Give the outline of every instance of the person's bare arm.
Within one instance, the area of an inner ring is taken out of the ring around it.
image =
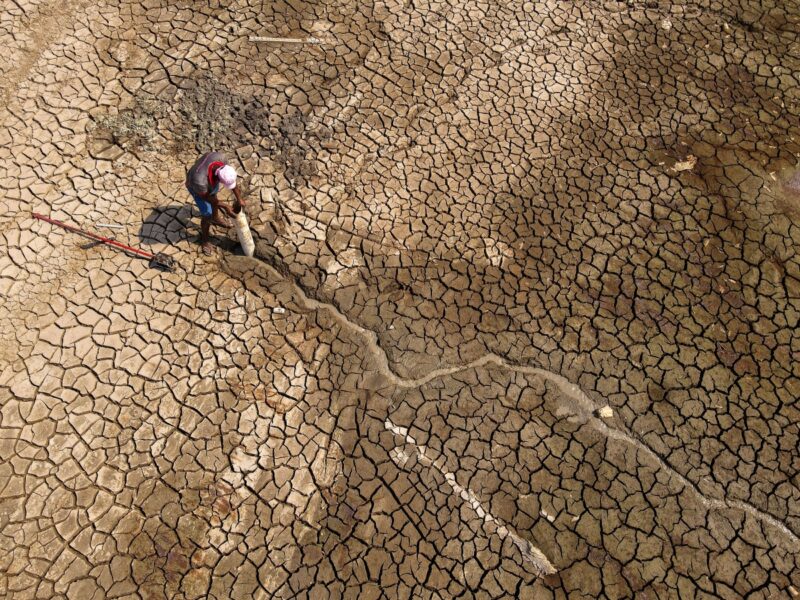
[[[234,210],[238,212],[239,209],[244,207],[245,203],[242,197],[238,186],[233,188],[232,192],[235,197]]]
[[[235,217],[234,213],[230,206],[220,201],[219,200],[216,194],[208,195],[208,200],[212,205],[214,207],[222,211],[226,214],[231,217]]]

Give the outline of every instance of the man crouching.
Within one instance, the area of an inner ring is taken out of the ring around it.
[[[201,218],[201,229],[200,242],[203,253],[209,255],[214,251],[209,240],[210,225],[228,227],[231,225],[220,214],[220,210],[224,211],[227,215],[233,217],[235,212],[241,209],[245,204],[236,185],[237,176],[236,169],[225,162],[225,158],[220,152],[212,151],[201,156],[188,171],[185,184],[189,192],[192,196],[200,212]],[[221,185],[232,191],[235,197],[234,211],[228,205],[219,201],[217,195]]]

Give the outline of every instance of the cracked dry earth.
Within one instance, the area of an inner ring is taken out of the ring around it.
[[[8,0],[1,12],[0,237],[0,596],[10,598],[794,598],[800,593],[800,361],[800,168],[800,6],[796,0],[717,2],[323,0],[319,2]],[[237,256],[230,232],[220,232],[211,259],[197,253],[197,218],[182,184],[186,166],[210,147],[225,151],[242,174],[257,246],[256,259]],[[174,256],[180,267],[172,274],[31,218],[31,209],[89,228],[111,222],[115,238]],[[256,42],[250,36],[317,37],[320,44]]]

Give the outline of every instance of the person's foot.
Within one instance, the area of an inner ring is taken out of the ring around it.
[[[203,254],[208,256],[213,254],[213,247],[211,243],[207,241],[201,244],[201,250]]]

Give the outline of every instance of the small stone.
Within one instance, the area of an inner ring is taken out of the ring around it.
[[[278,314],[284,314],[286,313],[286,309],[283,307],[279,307],[281,306],[273,308],[273,313]]]
[[[685,160],[676,162],[671,169],[674,173],[686,171],[693,170],[696,165],[698,160],[696,156],[692,155],[688,155]]]
[[[604,406],[598,410],[598,416],[602,418],[612,418],[614,413],[613,414],[613,409],[609,406]]]

